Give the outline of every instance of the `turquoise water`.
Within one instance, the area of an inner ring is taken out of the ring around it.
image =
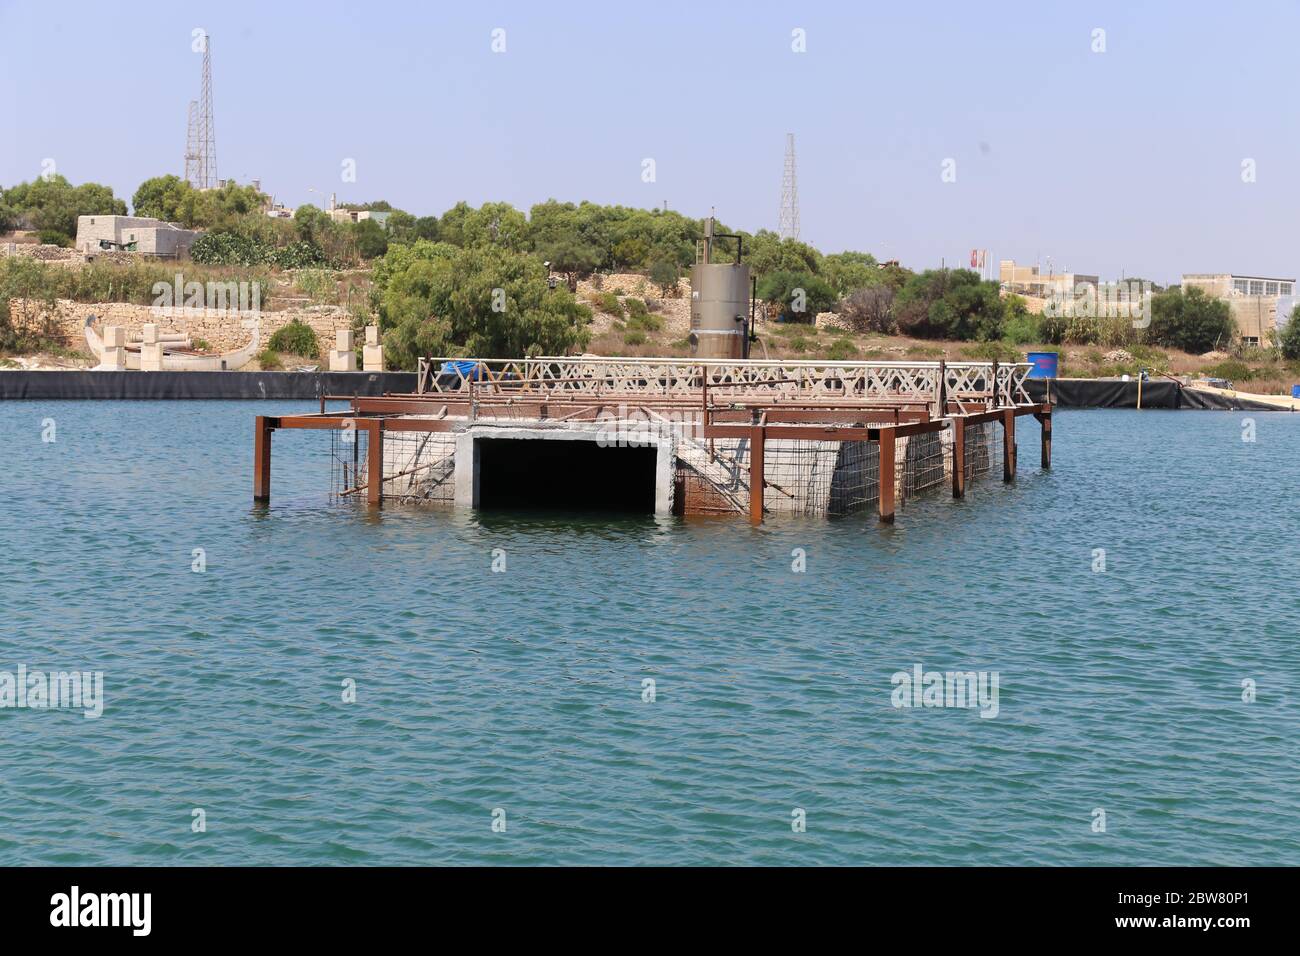
[[[97,721],[72,710],[0,709],[0,864],[581,864],[1300,864],[1300,597],[1300,415],[1254,414],[1256,442],[1245,444],[1240,412],[1058,412],[1053,471],[1037,470],[1037,425],[1022,420],[1019,481],[980,480],[962,503],[939,494],[909,504],[892,529],[868,520],[698,521],[434,512],[330,505],[326,433],[277,433],[271,510],[251,505],[252,416],[307,409],[295,403],[11,402],[0,404],[0,446],[7,451],[0,529],[0,669],[103,670],[105,706]],[[912,668],[998,671],[999,711],[893,708],[891,674]],[[794,548],[806,551],[807,572],[791,572]],[[493,549],[505,549],[506,572],[492,573]],[[207,832],[192,833],[193,809],[203,808]],[[42,443],[42,420],[54,419],[56,442]],[[1244,679],[1257,681],[1257,700],[1242,702]],[[791,830],[794,809],[806,811],[806,833]],[[192,572],[193,549],[205,550],[206,572]],[[1106,571],[1093,572],[1094,549],[1106,550]],[[1093,832],[1094,809],[1105,810],[1106,832]],[[345,680],[355,681],[356,703],[342,702]],[[642,701],[644,679],[655,680],[655,701]],[[505,810],[505,833],[491,828],[496,808]]]

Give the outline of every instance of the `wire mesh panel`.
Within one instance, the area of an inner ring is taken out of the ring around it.
[[[904,462],[901,498],[905,501],[928,489],[944,485],[950,479],[952,454],[950,433],[935,431],[910,436],[899,441],[905,443],[905,449],[899,457]]]
[[[363,431],[359,434],[354,427],[330,431],[331,493],[332,498],[345,500],[355,497],[359,489],[364,488],[366,464],[368,457],[366,447],[367,433]]]
[[[965,462],[967,479],[983,476],[991,471],[996,449],[997,440],[996,433],[999,427],[996,422],[985,422],[974,425],[968,425],[965,430]]]
[[[447,432],[386,432],[384,436],[384,481],[383,496],[409,503],[430,503],[453,504],[455,495],[455,435]]]
[[[879,444],[871,442],[860,441],[839,442],[836,464],[826,500],[825,514],[833,516],[848,515],[875,509],[878,503],[880,479],[879,464]]]

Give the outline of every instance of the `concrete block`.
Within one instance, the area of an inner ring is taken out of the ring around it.
[[[147,343],[141,346],[140,355],[140,370],[145,371],[163,371],[163,346],[156,342],[151,344]]]
[[[364,343],[368,346],[377,346],[380,344],[379,333],[379,327],[375,325],[365,327],[366,338]]]
[[[101,360],[98,368],[102,370],[125,370],[127,366],[127,353],[125,348],[121,347],[104,348],[101,356]]]
[[[146,344],[154,344],[159,342],[159,332],[157,323],[145,323],[142,327],[142,341]]]
[[[376,344],[368,344],[363,347],[363,370],[369,372],[380,372],[384,371],[383,347]]]
[[[126,342],[126,336],[125,329],[120,326],[105,326],[103,334],[103,344],[105,348],[119,349],[125,346]]]
[[[329,371],[356,371],[356,355],[352,349],[345,350],[336,349],[329,352]]]
[[[337,351],[352,351],[355,347],[355,335],[353,331],[349,329],[336,330],[336,345],[335,347]]]

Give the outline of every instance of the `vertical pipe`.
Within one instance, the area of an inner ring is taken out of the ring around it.
[[[765,478],[765,464],[764,460],[765,444],[765,430],[762,426],[756,425],[750,429],[750,520],[753,525],[759,525],[763,522]]]
[[[383,466],[383,433],[382,420],[376,419],[369,423],[368,440],[368,452],[367,501],[373,505],[380,505],[382,498]]]
[[[1142,383],[1143,379],[1141,369],[1139,369],[1137,384],[1137,398],[1136,407],[1139,411],[1142,406]]]
[[[1052,417],[1050,408],[1039,416],[1041,424],[1041,466],[1045,471],[1051,468]]]
[[[881,428],[879,435],[879,517],[881,522],[890,523],[894,522],[895,495],[896,429],[892,428]]]
[[[954,430],[953,441],[952,488],[953,498],[964,498],[966,471],[965,434],[965,419],[961,417],[956,417],[952,420]]]
[[[1015,412],[1008,408],[1003,414],[1003,448],[1004,482],[1014,481],[1016,469],[1015,427]]]
[[[256,416],[255,429],[254,478],[254,501],[269,501],[270,495],[271,460],[271,447],[272,429],[266,416]]]

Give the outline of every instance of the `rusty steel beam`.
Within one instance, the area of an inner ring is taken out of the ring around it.
[[[1016,445],[1015,426],[1016,416],[1014,410],[1008,409],[1003,412],[1002,426],[1003,430],[1003,456],[1004,482],[1014,481],[1016,470]]]
[[[757,526],[763,523],[765,488],[765,428],[761,425],[754,425],[749,429],[750,445],[750,523]]]
[[[370,505],[378,506],[382,504],[383,468],[383,433],[385,425],[385,420],[375,419],[366,423],[368,431],[367,448],[367,500]]]
[[[896,437],[894,428],[880,429],[879,449],[878,500],[879,518],[881,522],[890,523],[894,522],[895,502]]]
[[[1044,406],[1047,410],[1034,413],[1041,426],[1041,467],[1045,470],[1050,470],[1051,464],[1052,418],[1052,413],[1049,406]]]
[[[269,501],[270,495],[272,434],[275,427],[276,419],[265,416],[256,416],[255,427],[254,467],[253,478],[254,492],[253,496],[255,501]]]
[[[962,417],[955,417],[953,421],[953,431],[952,493],[954,498],[964,498],[966,481],[966,463],[965,444],[966,420]]]

